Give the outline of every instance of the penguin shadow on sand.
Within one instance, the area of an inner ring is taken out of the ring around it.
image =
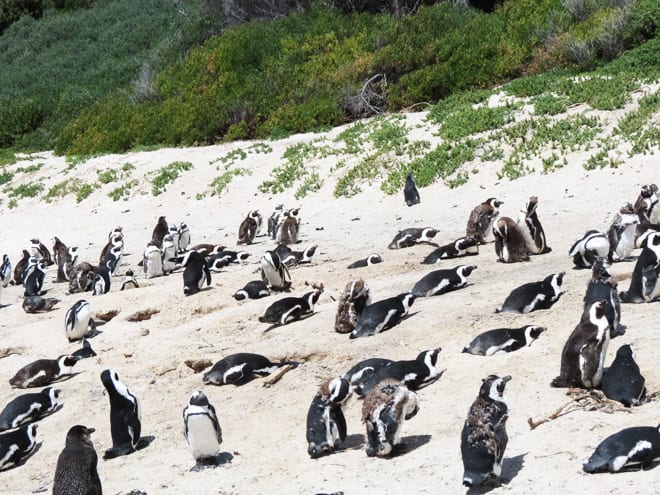
[[[505,457],[502,462],[501,481],[501,485],[508,485],[520,472],[524,464],[524,458],[529,452],[524,453],[513,457]],[[487,493],[500,486],[500,485],[492,483],[490,484],[486,484],[479,486],[474,486],[468,489],[466,493],[468,495],[478,495]]]
[[[222,452],[213,457],[202,460],[198,460],[196,464],[188,471],[193,472],[198,472],[203,471],[209,468],[213,468],[227,464],[231,463],[234,457],[233,453],[227,452]]]
[[[287,326],[293,323],[303,321],[315,315],[317,313],[308,313],[310,314],[305,314],[300,316],[294,320],[290,322],[288,322],[284,324],[278,323],[274,323],[270,325],[265,329],[264,329],[262,333],[267,333],[276,328]]]
[[[431,441],[432,435],[410,435],[412,436],[401,437],[401,442],[393,447],[392,452],[388,457],[390,458],[402,456],[407,454],[426,444],[427,444]]]

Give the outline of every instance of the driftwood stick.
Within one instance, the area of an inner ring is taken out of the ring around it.
[[[266,379],[262,382],[264,387],[269,387],[273,385],[279,381],[287,372],[294,368],[294,366],[287,364],[279,369],[278,371],[272,374]]]

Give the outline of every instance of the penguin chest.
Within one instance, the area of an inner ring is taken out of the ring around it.
[[[187,437],[190,449],[194,458],[212,457],[218,454],[220,447],[213,421],[205,414],[190,414],[186,419],[187,433]]]
[[[613,259],[618,261],[625,259],[631,256],[634,248],[634,241],[636,229],[636,224],[632,224],[627,226],[622,233],[619,239],[615,250],[613,254]]]

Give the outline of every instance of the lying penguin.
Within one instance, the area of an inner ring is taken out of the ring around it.
[[[286,297],[273,302],[266,310],[263,316],[259,317],[259,322],[272,323],[276,325],[283,325],[300,319],[304,316],[309,315],[313,313],[315,304],[317,303],[323,290],[317,290],[306,293],[300,297]]]
[[[500,353],[506,353],[511,352],[532,344],[546,328],[534,325],[527,325],[520,328],[500,328],[486,331],[474,338],[468,346],[464,348],[462,352],[477,355],[489,356]]]

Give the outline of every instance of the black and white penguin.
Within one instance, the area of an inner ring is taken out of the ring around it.
[[[213,366],[211,370],[203,375],[203,380],[204,384],[223,385],[228,384],[243,385],[252,380],[256,375],[261,376],[266,376],[276,371],[280,368],[289,365],[295,367],[300,363],[289,361],[271,362],[269,359],[262,355],[251,353],[237,353],[225,357],[220,360]]]
[[[166,220],[166,216],[160,216],[157,221],[152,233],[151,243],[161,249],[163,239],[169,231],[169,226]]]
[[[619,211],[615,216],[611,225],[608,231],[609,250],[608,255],[608,261],[611,263],[617,261],[622,261],[631,257],[635,245],[636,227],[639,223],[639,218],[631,203],[627,202],[621,206]]]
[[[365,282],[360,278],[347,282],[347,284],[339,300],[335,321],[335,331],[339,333],[349,333],[353,331],[357,324],[357,320],[366,307],[371,303],[371,296],[369,288]]]
[[[389,329],[399,323],[403,317],[407,315],[416,297],[413,293],[407,292],[400,295],[375,302],[367,306],[359,317],[355,328],[350,334],[351,339],[363,336],[371,336]]]
[[[351,389],[348,381],[343,378],[336,378],[323,383],[314,398],[308,410],[306,425],[306,439],[308,443],[308,454],[313,459],[333,453],[336,447],[336,441],[345,441],[347,432],[346,422],[341,405],[351,396]]]
[[[143,255],[143,268],[145,276],[148,279],[158,277],[164,275],[163,266],[163,260],[161,251],[158,246],[150,244],[146,248]]]
[[[534,325],[527,325],[520,328],[500,328],[486,331],[475,337],[468,346],[464,348],[462,352],[477,355],[489,356],[500,353],[506,353],[511,352],[532,344],[546,328]]]
[[[53,262],[51,254],[47,247],[46,247],[38,238],[31,239],[31,248],[32,256],[37,258],[40,262],[41,260],[45,266],[49,266],[53,264]]]
[[[420,203],[420,196],[415,183],[413,175],[410,171],[407,175],[406,180],[404,187],[404,200],[408,207],[412,206],[416,204]]]
[[[13,279],[13,283],[17,285],[23,284],[23,273],[31,257],[30,253],[26,249],[22,249],[22,258],[19,260],[14,268]]]
[[[237,263],[246,262],[250,255],[250,253],[243,251],[233,251],[224,249],[219,252],[210,255],[207,261],[209,268],[214,271],[218,271],[232,263]]]
[[[535,254],[545,254],[552,250],[547,244],[545,234],[537,215],[538,197],[532,195],[524,208],[519,217],[518,224],[525,240],[528,253]]]
[[[299,208],[294,208],[284,213],[283,218],[277,229],[275,239],[278,243],[287,245],[299,242],[300,210]]]
[[[183,253],[187,250],[189,246],[191,241],[191,237],[190,230],[187,224],[181,221],[178,231],[179,235],[178,244],[178,252]]]
[[[62,302],[58,299],[53,297],[46,297],[35,295],[36,296],[25,297],[23,301],[22,306],[23,310],[27,313],[35,313],[45,311],[50,311],[57,303]]]
[[[118,234],[113,236],[112,236],[104,247],[99,258],[99,265],[108,267],[113,275],[123,254],[124,244],[124,238],[123,234]]]
[[[0,434],[0,471],[21,465],[35,450],[37,446],[36,435],[38,425],[35,423],[23,425],[16,430],[6,433]]]
[[[97,355],[91,345],[90,341],[83,337],[82,342],[81,340],[82,347],[71,354],[80,359],[84,359],[94,357]]]
[[[175,248],[177,255],[179,252],[179,244],[180,236],[179,227],[175,224],[173,223],[169,225],[168,231],[168,235],[170,235]]]
[[[374,264],[383,263],[383,258],[378,254],[371,254],[366,258],[358,260],[350,264],[347,268],[350,269],[360,268],[370,266]]]
[[[610,338],[625,334],[625,327],[620,324],[620,318],[621,312],[619,295],[617,291],[617,282],[610,272],[610,267],[604,259],[595,261],[592,267],[592,277],[588,284],[586,293],[584,297],[584,307],[582,319],[588,318],[591,305],[595,302],[603,300],[606,302],[605,314],[609,324]]]
[[[133,271],[131,270],[127,270],[125,277],[121,285],[120,290],[125,290],[139,287],[139,285]]]
[[[249,299],[257,299],[269,296],[270,292],[267,285],[261,280],[254,280],[249,282],[241,289],[237,291],[232,296],[238,301]]]
[[[394,379],[402,383],[412,390],[417,390],[427,386],[439,379],[442,374],[436,367],[438,356],[441,351],[441,347],[420,352],[414,360],[406,360],[396,361],[384,366],[380,366],[374,373],[369,376],[362,379],[362,386],[356,388],[356,393],[361,396],[368,394],[379,382],[385,379]]]
[[[82,425],[75,425],[68,430],[66,437],[65,446],[58,458],[54,479],[52,495],[102,495],[102,488],[100,478],[97,471],[98,457],[91,439],[91,435],[96,430]]]
[[[364,400],[362,410],[362,420],[366,427],[367,438],[366,447],[367,456],[388,457],[395,447],[401,443],[401,428],[404,420],[408,420],[415,416],[419,409],[419,399],[416,393],[412,391],[398,380],[389,378],[379,382],[367,395]]]
[[[192,454],[198,466],[214,465],[218,463],[218,455],[220,452],[220,445],[222,442],[222,432],[215,409],[206,396],[202,391],[196,391],[191,396],[188,405],[183,409],[184,429],[184,434]]]
[[[657,206],[659,201],[658,194],[658,188],[656,184],[646,184],[641,187],[640,193],[634,205],[634,210],[640,217],[640,222],[643,216],[645,223],[660,223],[660,207]]]
[[[23,424],[35,422],[57,410],[59,406],[58,398],[61,390],[50,387],[48,387],[37,393],[29,393],[18,396],[9,402],[0,413],[0,431],[3,431],[16,428]]]
[[[54,237],[53,251],[55,264],[57,265],[57,271],[56,282],[62,282],[69,281],[71,272],[76,262],[78,256],[77,247],[69,247],[61,241],[58,237]]]
[[[29,260],[22,277],[25,290],[24,291],[24,297],[40,295],[42,290],[45,277],[43,262],[33,257],[32,256]]]
[[[93,313],[90,302],[83,300],[78,300],[67,312],[65,316],[65,328],[67,339],[71,342],[79,340],[89,335],[94,332],[96,326],[92,317]]]
[[[163,239],[161,251],[162,267],[163,274],[166,275],[174,271],[177,267],[176,261],[171,261],[176,258],[177,254],[177,246],[174,242],[173,237],[168,233]]]
[[[605,316],[605,301],[600,301],[592,304],[589,314],[589,319],[582,320],[576,327],[568,338],[562,350],[560,375],[551,382],[552,387],[576,387],[589,389],[599,387],[603,378],[604,363],[610,339],[608,322]]]
[[[261,226],[263,219],[262,215],[260,214],[258,210],[251,210],[239,226],[238,239],[237,244],[252,244]]]
[[[496,313],[505,312],[511,312],[524,314],[535,310],[544,309],[548,309],[557,301],[564,292],[562,288],[564,272],[554,274],[548,275],[544,280],[535,282],[527,283],[513,290],[506,298],[502,306],[496,309]]]
[[[226,246],[222,244],[206,243],[200,243],[190,247],[189,251],[196,251],[205,256],[211,256],[215,254],[219,253],[226,249]]]
[[[609,240],[604,234],[596,230],[590,230],[585,233],[583,237],[574,243],[570,249],[569,254],[573,259],[574,264],[576,268],[590,268],[597,259],[607,258],[610,248]]]
[[[656,427],[644,426],[626,428],[605,438],[597,447],[588,460],[583,463],[583,470],[587,473],[607,472],[614,473],[619,471],[623,468],[639,464],[644,469],[650,467],[655,459],[660,458],[660,424]]]
[[[4,254],[3,257],[2,265],[0,265],[0,282],[2,286],[6,288],[9,284],[12,279],[12,265],[9,256],[6,254]]]
[[[442,259],[450,259],[470,255],[478,255],[478,244],[475,238],[471,236],[465,236],[438,248],[433,251],[428,255],[424,259],[421,263],[424,264],[433,264],[437,263]]]
[[[495,249],[498,260],[504,263],[509,263],[529,261],[529,257],[527,245],[523,231],[516,222],[509,217],[499,217],[492,228],[495,241]]]
[[[508,418],[508,408],[504,395],[506,384],[511,380],[511,376],[500,377],[496,375],[490,375],[483,379],[477,398],[471,406],[461,434],[461,452],[464,469],[463,484],[469,487],[480,486],[485,484],[497,486],[501,485],[501,475],[502,461],[508,441],[508,436],[506,430],[506,422]]]
[[[384,358],[368,358],[357,363],[348,370],[343,376],[351,385],[358,395],[363,396],[366,394],[362,392],[363,385],[369,380],[372,375],[382,368],[391,364],[395,361]]]
[[[494,198],[489,198],[475,207],[470,214],[467,224],[466,231],[466,236],[473,236],[479,244],[484,244],[491,231],[492,224],[499,214],[499,207],[504,203]]]
[[[660,297],[660,283],[657,283],[660,270],[660,232],[654,232],[647,237],[643,245],[642,251],[637,259],[633,272],[630,284],[629,289],[620,293],[620,300],[624,303],[633,303],[650,302]]]
[[[281,261],[278,255],[273,251],[266,251],[260,260],[262,280],[272,288],[273,290],[278,291],[288,290],[291,285],[291,280],[289,272],[286,266]]]
[[[31,362],[20,369],[9,381],[11,386],[17,388],[40,387],[48,385],[65,375],[70,375],[73,367],[79,359],[72,355],[63,355],[55,359],[41,359]]]
[[[437,246],[433,241],[438,232],[436,229],[429,227],[423,228],[407,228],[400,231],[396,234],[388,246],[389,249],[396,249],[407,248],[420,243],[426,243]]]
[[[417,297],[429,297],[443,294],[447,292],[465,287],[468,282],[468,276],[478,267],[474,266],[460,265],[450,269],[443,269],[430,272],[420,279],[412,288],[412,293]]]
[[[276,325],[283,325],[301,319],[302,317],[313,313],[315,304],[317,303],[323,290],[316,290],[306,293],[300,297],[286,297],[273,302],[266,310],[263,316],[259,317],[259,321],[263,323],[272,323]]]
[[[284,205],[281,204],[276,206],[271,214],[268,219],[267,224],[267,233],[270,238],[275,239],[280,220],[283,214],[283,209]]]
[[[138,448],[141,430],[141,413],[139,400],[120,380],[117,373],[111,369],[106,369],[101,374],[101,381],[108,394],[110,403],[110,422],[113,447],[105,451],[103,458],[108,459],[132,453]]]
[[[319,245],[313,245],[302,251],[296,251],[291,249],[286,245],[280,244],[274,250],[278,255],[284,264],[289,267],[301,264],[307,264],[311,263],[312,258],[316,251]]]
[[[92,295],[100,295],[105,294],[109,292],[111,287],[111,276],[110,269],[106,266],[99,266],[94,270],[92,291]]]
[[[191,295],[200,291],[205,284],[210,287],[211,281],[211,274],[205,257],[196,251],[188,251],[181,260],[181,264],[184,268],[183,277],[184,287],[183,291],[185,295]]]
[[[627,407],[638,405],[645,395],[645,380],[641,373],[638,365],[635,360],[635,354],[632,345],[626,343],[618,349],[614,360],[611,364],[609,368],[605,370],[602,381],[601,388],[604,394],[610,399],[620,402]]]

